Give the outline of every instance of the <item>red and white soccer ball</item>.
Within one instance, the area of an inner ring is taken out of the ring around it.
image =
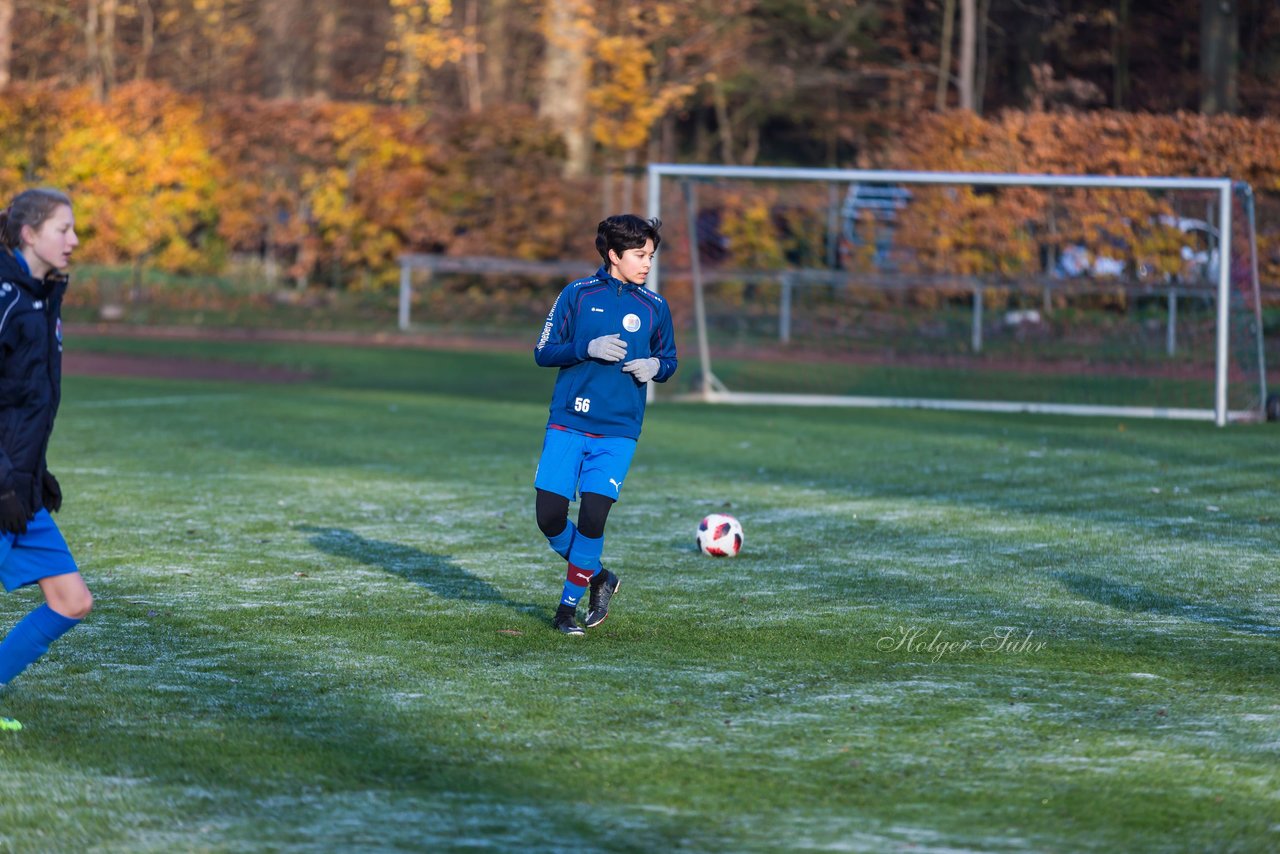
[[[735,517],[725,514],[710,514],[700,522],[696,537],[697,546],[706,555],[717,557],[729,557],[736,556],[743,546],[744,534],[742,526]]]

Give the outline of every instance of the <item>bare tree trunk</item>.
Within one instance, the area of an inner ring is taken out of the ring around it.
[[[97,101],[102,101],[115,83],[115,56],[114,52],[115,26],[118,0],[88,0],[84,25],[88,79],[93,96]]]
[[[699,115],[694,127],[693,149],[694,153],[693,162],[702,163],[707,162],[711,157],[713,142],[707,127],[705,117]]]
[[[261,11],[267,25],[265,52],[267,76],[267,96],[275,98],[289,100],[298,98],[303,90],[298,79],[303,52],[309,48],[300,34],[303,29],[302,0],[262,0]]]
[[[741,165],[754,166],[759,156],[761,137],[761,129],[757,123],[752,123],[747,127],[746,134],[746,141],[743,152],[740,158]]]
[[[1202,0],[1200,62],[1201,91],[1200,96],[1200,111],[1205,114],[1234,113],[1238,108],[1239,9],[1236,0]]]
[[[1118,0],[1116,18],[1112,30],[1112,63],[1114,68],[1112,101],[1111,108],[1119,110],[1125,109],[1130,85],[1129,70],[1129,38],[1130,16],[1130,0]]]
[[[481,40],[485,48],[483,57],[482,96],[484,102],[492,104],[506,102],[509,98],[507,77],[508,73],[508,56],[511,50],[508,22],[510,0],[492,0],[487,5],[488,10],[483,23],[484,36]]]
[[[956,0],[945,0],[943,14],[943,20],[937,81],[935,95],[935,109],[940,112],[945,110],[947,105],[947,92],[951,79],[952,47],[954,39],[954,23],[956,8]]]
[[[976,43],[976,0],[960,0],[960,30],[959,105],[961,109],[973,111],[974,107],[974,82]]]
[[[12,27],[15,9],[15,0],[0,0],[0,90],[6,89],[11,80],[11,71],[13,36]]]
[[[224,82],[224,70],[227,65],[225,58],[226,50],[222,39],[211,39],[207,45],[208,55],[208,60],[200,63],[197,67],[201,68],[202,87],[205,94],[210,95],[222,89]],[[188,45],[188,54],[201,52],[194,43]],[[204,41],[198,34],[195,39],[190,41],[197,43]]]
[[[102,66],[103,89],[105,94],[109,92],[116,86],[115,38],[118,4],[118,0],[101,0],[101,14],[102,36],[100,50],[100,59]]]
[[[466,44],[460,76],[462,83],[464,101],[470,114],[477,114],[483,110],[483,87],[479,57],[480,49],[478,19],[478,0],[465,0],[463,33]]]
[[[650,158],[660,162],[674,162],[676,158],[676,147],[677,132],[675,115],[669,111],[661,118],[661,144],[658,158]]]
[[[134,75],[135,80],[147,79],[150,60],[154,52],[155,44],[155,16],[151,0],[139,0],[139,13],[141,21],[141,40],[139,48],[139,54]]]
[[[100,55],[99,25],[100,15],[100,0],[87,0],[84,30],[85,35],[87,72],[90,89],[95,100],[102,101],[105,95],[102,74]]]
[[[549,0],[544,21],[547,49],[542,93],[539,105],[539,115],[548,120],[564,139],[568,150],[564,171],[565,177],[580,177],[586,174],[589,158],[589,145],[586,98],[589,69],[586,21],[581,12],[590,11],[589,5],[576,0]]]
[[[339,15],[336,0],[322,0],[318,9],[315,63],[313,74],[313,95],[326,100],[333,96],[334,69]]]
[[[991,0],[979,0],[979,6],[977,18],[977,68],[974,76],[973,109],[978,115],[982,115],[985,88],[989,57],[989,42],[987,37],[990,12]]]
[[[723,86],[719,78],[715,77],[711,82],[713,101],[718,129],[721,153],[721,160],[724,165],[734,165],[734,158],[733,145],[734,133]]]
[[[417,53],[409,44],[407,39],[402,39],[403,45],[401,52],[401,78],[405,83],[404,100],[406,104],[413,106],[420,104],[423,72],[422,64]]]

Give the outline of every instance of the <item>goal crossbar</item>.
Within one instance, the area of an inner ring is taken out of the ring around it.
[[[1008,403],[992,401],[955,401],[918,398],[830,397],[810,395],[765,395],[769,402],[803,405],[903,406],[1000,412],[1040,412],[1061,414],[1210,420],[1219,426],[1249,418],[1251,413],[1228,411],[1227,398],[1229,355],[1230,252],[1232,228],[1232,194],[1236,189],[1251,199],[1249,185],[1217,178],[1072,175],[766,167],[724,166],[656,163],[648,166],[648,216],[658,217],[662,209],[662,179],[684,179],[687,201],[692,211],[694,182],[733,179],[768,181],[814,181],[830,183],[870,182],[884,184],[954,185],[1206,191],[1216,193],[1222,263],[1218,265],[1216,291],[1217,312],[1213,407],[1209,408],[1119,407],[1091,405]],[[762,403],[761,396],[716,389],[704,354],[704,379],[701,398],[715,403]],[[699,270],[695,231],[689,233],[695,304],[701,317],[702,277]],[[649,287],[658,290],[661,285],[660,264],[656,262],[649,275]],[[699,331],[699,346],[706,350],[705,331]],[[1256,294],[1259,286],[1255,275],[1253,286]]]

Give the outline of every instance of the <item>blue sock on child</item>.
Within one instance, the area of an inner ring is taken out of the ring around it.
[[[563,558],[568,559],[573,541],[577,532],[576,527],[572,521],[566,520],[566,526],[559,534],[547,537],[548,543],[553,550]]]
[[[604,538],[590,538],[578,532],[574,538],[568,557],[568,569],[567,578],[562,595],[561,605],[575,608],[586,591],[591,579],[600,569]]]
[[[80,620],[66,617],[54,611],[46,604],[42,604],[20,621],[0,643],[0,686],[5,685],[48,651],[50,644],[78,624]]]

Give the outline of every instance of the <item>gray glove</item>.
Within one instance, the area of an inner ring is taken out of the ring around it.
[[[618,334],[614,334],[598,337],[589,342],[587,352],[589,357],[607,362],[618,362],[626,355],[626,342],[622,340]]]
[[[658,358],[651,357],[631,360],[623,364],[623,371],[631,374],[636,381],[643,384],[653,380],[660,368],[660,362]]]

